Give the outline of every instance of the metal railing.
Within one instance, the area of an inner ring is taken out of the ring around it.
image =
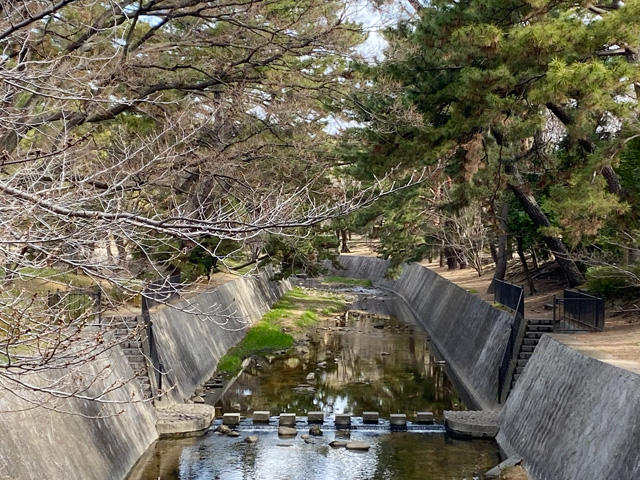
[[[523,314],[520,313],[520,305],[524,303],[524,291],[523,288],[518,302],[516,305],[513,322],[512,321],[509,337],[498,372],[498,400],[500,404],[503,399],[503,395],[505,391],[505,386],[508,390],[511,379],[513,368],[512,364],[515,357],[520,348],[518,342],[521,330],[525,321]]]
[[[517,312],[524,318],[524,303],[523,299],[524,292],[524,288],[501,280],[495,279],[494,282],[494,301],[509,308],[515,312]]]
[[[100,286],[94,290],[86,289],[74,289],[66,291],[57,290],[54,292],[48,292],[47,301],[47,305],[52,312],[58,311],[67,322],[71,322],[89,314],[93,316],[95,325],[101,325],[101,304],[102,298]]]
[[[568,324],[566,330],[581,330],[581,327],[585,327],[589,330],[603,331],[605,322],[605,310],[604,299],[590,295],[580,290],[568,290],[564,289],[563,298],[554,298],[553,310],[554,314],[554,329],[558,329],[562,330],[562,328],[557,328],[557,324],[562,321]]]
[[[166,373],[163,365],[160,361],[154,336],[153,325],[150,316],[149,309],[158,304],[165,303],[178,296],[180,291],[181,283],[181,277],[179,273],[171,276],[151,282],[142,292],[142,316],[146,330],[146,338],[149,355],[153,369],[156,373],[156,395],[162,394],[163,385],[163,377]]]
[[[524,321],[524,287],[515,285],[496,279],[495,282],[494,301],[503,305],[511,309],[514,313],[514,317],[511,325],[509,337],[498,372],[498,401],[502,402],[506,387],[508,388],[513,370],[513,361],[519,350],[520,346],[518,342]]]

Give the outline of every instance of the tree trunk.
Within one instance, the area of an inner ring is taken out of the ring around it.
[[[537,256],[535,248],[532,246],[530,250],[531,250],[532,261],[533,263],[533,267],[536,272],[539,270],[539,265]]]
[[[609,166],[605,166],[602,171],[602,174],[606,180],[609,192],[613,194],[620,195],[624,192],[618,176],[613,167]]]
[[[455,270],[458,266],[458,259],[455,247],[448,246],[444,248],[444,255],[447,264],[448,270]]]
[[[489,244],[490,251],[493,262],[497,265],[498,261],[498,255],[497,246],[492,240]]]
[[[347,230],[345,229],[340,229],[341,241],[341,251],[342,253],[346,253],[350,252],[348,245],[348,241]]]
[[[459,267],[460,269],[464,269],[468,268],[468,261],[465,254],[463,250],[459,248],[456,248],[455,250],[458,263],[459,263]]]
[[[570,287],[575,287],[584,283],[584,278],[563,242],[561,238],[547,234],[543,234],[543,240],[555,257],[565,276]],[[538,204],[535,198],[529,193],[525,191],[522,185],[512,182],[508,185],[525,211],[536,227],[550,227],[550,222]],[[517,177],[517,172],[513,177]]]
[[[439,266],[440,268],[444,267],[445,261],[444,253],[444,249],[442,247],[439,252]]]
[[[611,193],[619,196],[624,192],[618,176],[612,166],[606,166],[602,169],[601,173],[607,182],[608,190]],[[569,113],[560,106],[551,102],[545,104],[549,110],[566,126],[574,125],[574,119],[569,114]],[[595,152],[596,146],[594,142],[588,138],[580,138],[578,142],[586,152],[590,154]],[[631,61],[629,55],[627,55],[627,61],[633,64],[636,60]]]
[[[534,295],[536,292],[533,281],[531,277],[524,252],[522,236],[518,234],[516,238],[517,244],[517,252],[522,264],[524,272],[526,277],[530,292],[530,295]]]
[[[504,280],[507,270],[507,260],[508,226],[509,206],[507,201],[505,198],[502,205],[499,221],[500,235],[498,239],[498,247],[496,263],[496,269],[492,280],[486,292],[490,294],[494,293],[495,288],[495,284],[494,280]]]

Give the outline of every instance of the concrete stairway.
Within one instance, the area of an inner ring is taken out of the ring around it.
[[[522,347],[518,355],[516,370],[512,380],[511,388],[513,388],[517,380],[531,357],[543,334],[553,332],[553,320],[540,319],[540,320],[531,319],[528,320]]]
[[[146,358],[143,352],[143,345],[146,340],[146,330],[140,327],[137,317],[123,317],[115,322],[115,334],[118,339],[126,339],[121,343],[121,347],[135,375],[134,379],[138,384],[142,392],[144,398],[151,398],[152,394]],[[137,334],[132,333],[137,330]]]

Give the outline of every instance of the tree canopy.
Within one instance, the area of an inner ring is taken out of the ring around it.
[[[465,209],[478,201],[495,231],[499,231],[500,204],[511,194],[563,268],[570,285],[581,284],[584,279],[575,262],[576,249],[593,244],[598,233],[613,221],[638,223],[629,207],[628,172],[621,164],[630,142],[640,132],[638,104],[640,33],[640,3],[633,1],[596,7],[586,2],[544,1],[434,1],[419,10],[419,17],[388,32],[387,62],[370,70],[379,85],[394,85],[394,95],[361,94],[357,99],[362,111],[360,118],[372,127],[364,138],[371,146],[362,163],[416,165],[444,163],[442,179],[453,183],[450,207]],[[391,102],[416,113],[419,121],[401,124],[397,130],[388,129]],[[433,204],[439,193],[433,186],[423,192],[424,203]]]

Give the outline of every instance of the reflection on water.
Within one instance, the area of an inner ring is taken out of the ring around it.
[[[447,378],[442,367],[429,350],[429,341],[418,327],[393,319],[377,317],[368,313],[351,311],[347,316],[337,317],[313,327],[291,353],[259,360],[243,373],[217,404],[225,412],[240,412],[248,417],[255,410],[269,410],[273,416],[288,411],[304,417],[309,411],[323,411],[328,415],[347,412],[361,417],[363,411],[377,411],[383,419],[394,413],[406,413],[410,421],[417,411],[432,411],[439,422],[445,409],[463,408],[459,396]],[[328,444],[338,433],[329,429],[320,437],[305,441],[299,436],[293,439],[279,438],[274,430],[245,431],[243,426],[241,438],[231,438],[210,433],[202,438],[159,441],[130,476],[129,480],[289,479],[434,479],[473,479],[499,462],[498,449],[492,441],[454,441],[439,433],[421,433],[409,432],[379,433],[358,430],[350,432],[351,439],[365,441],[371,445],[369,452],[356,452],[331,448]],[[400,310],[388,295],[375,295],[369,302],[359,299],[357,308],[395,314]],[[257,435],[260,439],[255,445],[241,442],[246,435]]]
[[[458,408],[461,400],[428,347],[428,341],[424,333],[412,326],[396,320],[351,311],[347,317],[322,323],[308,334],[306,341],[296,347],[296,352],[292,357],[271,356],[252,365],[237,381],[217,404],[225,412],[237,411],[247,415],[256,410],[270,410],[273,416],[285,411],[304,415],[310,411],[323,411],[327,414],[346,413],[361,415],[363,411],[378,411],[381,417],[387,417],[391,413],[405,413],[410,417],[418,411],[433,411],[438,419],[444,409]]]
[[[369,452],[357,452],[332,448],[327,444],[334,439],[334,432],[326,432],[325,436],[314,440],[313,444],[306,443],[299,437],[292,439],[279,438],[275,432],[251,432],[260,438],[256,444],[243,443],[242,438],[232,438],[210,434],[200,438],[177,440],[162,440],[157,443],[156,450],[146,463],[146,470],[132,474],[129,480],[207,480],[215,479],[234,480],[383,480],[443,480],[480,478],[480,474],[500,462],[494,443],[486,441],[451,441],[441,434],[397,433],[376,434],[360,432],[351,432],[351,439],[365,441],[371,445]]]

